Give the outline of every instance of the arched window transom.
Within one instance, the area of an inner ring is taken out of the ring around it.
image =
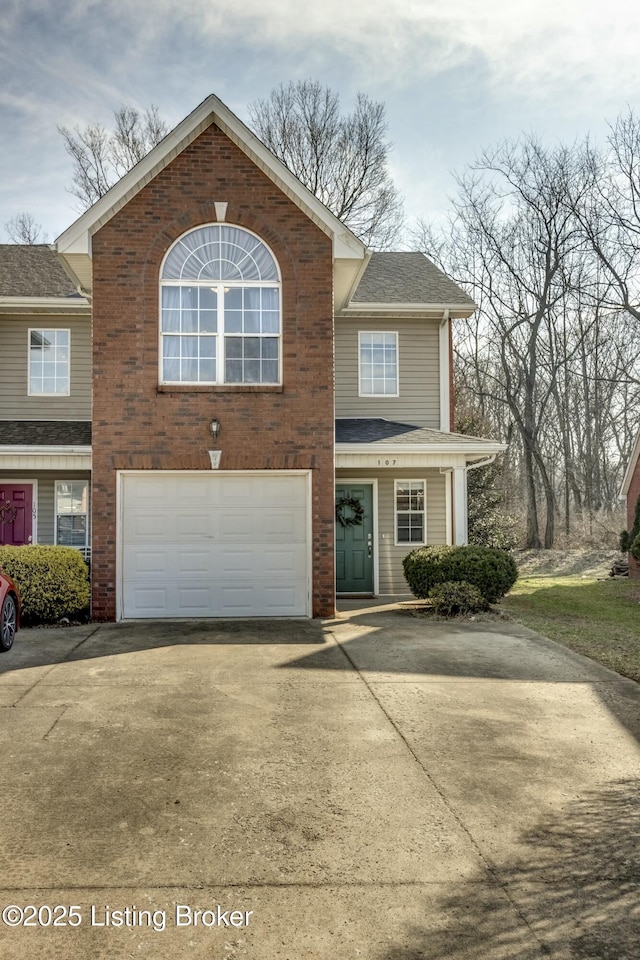
[[[214,224],[195,229],[176,241],[165,257],[161,271],[161,336],[160,381],[164,383],[200,384],[276,384],[280,382],[281,288],[278,266],[271,252],[259,238],[240,227],[224,224]]]

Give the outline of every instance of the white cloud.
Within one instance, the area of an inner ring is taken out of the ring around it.
[[[612,118],[640,94],[640,6],[620,0],[607,4],[593,0],[322,0],[302,8],[299,0],[72,0],[56,5],[49,0],[4,0],[0,57],[0,218],[31,205],[38,220],[46,210],[56,222],[48,231],[65,226],[64,212],[73,203],[64,190],[68,177],[68,161],[55,125],[83,125],[90,121],[111,122],[113,109],[125,102],[143,106],[155,102],[169,122],[177,122],[209,93],[215,92],[244,118],[248,100],[266,95],[275,83],[298,77],[315,77],[341,91],[345,105],[356,88],[386,101],[392,136],[397,145],[392,162],[414,210],[435,205],[448,188],[446,170],[461,163],[483,143],[534,125],[555,136],[583,135],[605,116]],[[58,194],[54,196],[54,172],[58,177]]]
[[[486,65],[488,75],[495,85],[517,87],[533,98],[552,98],[559,88],[583,89],[585,94],[605,100],[627,96],[639,86],[640,5],[618,0],[611,4],[586,0],[447,0],[336,0],[310,4],[301,12],[299,0],[212,0],[192,0],[187,4],[173,0],[138,0],[134,6],[127,0],[107,0],[100,7],[127,19],[134,17],[138,24],[137,41],[149,52],[158,38],[186,21],[194,38],[210,42],[211,60],[230,37],[259,48],[280,49],[290,56],[298,45],[326,46],[332,57],[354,61],[364,86],[368,77],[377,83],[383,80],[400,85],[481,59]]]
[[[228,89],[240,89],[249,75],[281,72],[280,80],[309,75],[327,77],[333,68],[354,87],[370,91],[387,86],[397,91],[457,70],[457,76],[473,69],[498,99],[519,98],[559,107],[588,100],[601,106],[601,112],[617,112],[640,91],[640,4],[619,0],[607,5],[593,0],[324,0],[301,9],[299,0],[151,0],[72,0],[59,11],[44,0],[8,0],[7,28],[0,40],[4,71],[15,96],[39,81],[61,103],[60,86],[76,87],[77,103],[88,102],[93,110],[101,99],[107,111],[130,97],[128,90],[140,91],[147,79],[156,90],[162,80],[168,98],[185,88],[190,67],[199,97],[215,89],[217,65],[224,62]],[[230,76],[228,66],[235,49],[239,52]]]

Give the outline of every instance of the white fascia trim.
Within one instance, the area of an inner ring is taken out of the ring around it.
[[[421,454],[425,453],[446,454],[453,456],[463,455],[467,458],[482,459],[507,450],[507,444],[487,441],[482,445],[468,443],[454,444],[443,442],[437,442],[420,444],[358,443],[347,444],[335,443],[335,453],[360,454],[364,456],[375,454]]]
[[[358,286],[370,261],[373,251],[367,250],[363,259],[357,270],[348,293],[345,299],[345,304],[348,305]],[[347,308],[343,307],[341,312]]]
[[[25,456],[23,455],[35,456],[39,455],[46,456],[58,455],[73,456],[90,456],[92,451],[91,446],[40,445],[0,445],[0,455],[14,454],[17,456]]]
[[[636,436],[632,452],[624,476],[619,498],[623,499],[627,496],[632,480],[640,453],[640,429]]]
[[[105,223],[154,176],[213,122],[248,156],[262,168],[333,240],[334,257],[363,259],[367,251],[365,245],[321,203],[247,127],[239,118],[214,95],[210,95],[166,136],[152,151],[137,164],[65,231],[55,240],[55,249],[62,254],[81,253],[91,255],[91,235],[97,226]]]
[[[382,303],[356,302],[352,302],[342,310],[343,314],[348,315],[364,313],[378,313],[382,312],[391,314],[408,312],[431,313],[436,313],[441,316],[445,310],[459,317],[467,317],[472,315],[477,308],[475,304],[437,303],[422,303],[400,302]]]
[[[45,312],[50,313],[81,313],[89,316],[91,312],[91,304],[84,298],[16,297],[0,297],[0,313],[26,312],[33,313]]]

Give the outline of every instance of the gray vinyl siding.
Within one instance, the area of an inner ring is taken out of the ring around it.
[[[31,316],[15,318],[0,318],[0,419],[11,420],[91,420],[92,365],[91,342],[91,317],[47,316]],[[43,329],[69,329],[71,367],[70,396],[50,397],[28,396],[29,332],[30,328]]]
[[[35,542],[42,544],[55,544],[55,485],[57,481],[78,479],[85,480],[89,483],[89,496],[90,494],[90,473],[86,471],[67,471],[63,473],[44,471],[39,472],[18,470],[8,471],[0,469],[0,480],[22,480],[26,482],[37,479],[37,533]],[[91,533],[90,528],[90,511],[88,518],[89,534],[89,546]]]
[[[378,537],[377,541],[379,568],[379,595],[410,594],[403,574],[402,559],[412,548],[410,544],[395,546],[395,480],[404,479],[426,480],[426,517],[427,543],[431,545],[447,543],[445,486],[449,476],[432,469],[419,470],[379,471],[352,469],[337,470],[336,483],[352,478],[377,480],[378,494]]]
[[[349,319],[337,318],[335,324],[336,417],[377,417],[440,429],[439,344],[439,322],[422,319]],[[398,332],[399,397],[358,397],[358,331]]]

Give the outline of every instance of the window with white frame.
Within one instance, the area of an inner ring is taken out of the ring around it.
[[[426,511],[425,507],[426,495],[426,480],[397,480],[395,486],[396,544],[426,544]]]
[[[398,332],[369,332],[359,331],[359,396],[398,396]]]
[[[55,396],[60,395],[70,395],[70,329],[29,329],[29,380],[28,391],[29,395]]]
[[[276,384],[281,383],[281,286],[278,266],[271,252],[257,236],[242,228],[225,224],[214,224],[195,229],[176,241],[165,257],[161,271],[160,366],[160,383],[167,384]]]
[[[55,507],[56,513],[55,540],[56,544],[81,548],[87,548],[88,520],[88,482],[81,480],[57,481],[55,491]]]

